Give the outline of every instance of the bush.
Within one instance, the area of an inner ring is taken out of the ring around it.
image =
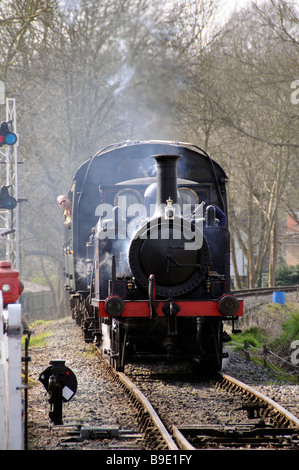
[[[270,346],[276,348],[281,351],[281,352],[285,350],[289,351],[289,346],[293,340],[299,339],[299,312],[292,314],[290,318],[282,324],[282,331],[281,335],[277,339],[273,340]]]
[[[276,271],[275,275],[276,279],[276,285],[279,286],[284,286],[298,284],[299,282],[299,265],[293,266],[280,265]]]
[[[242,343],[243,346],[245,339],[247,343],[254,347],[261,348],[265,341],[266,341],[266,337],[265,334],[261,328],[254,326],[255,327],[251,327],[240,334],[234,335],[233,333],[231,336],[233,341],[238,343]]]
[[[292,315],[289,320],[282,324],[283,334],[287,338],[292,341],[292,340],[297,339],[299,338],[299,312]]]

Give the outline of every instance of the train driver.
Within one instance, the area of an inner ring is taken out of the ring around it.
[[[64,211],[65,222],[63,223],[67,226],[66,227],[70,228],[71,226],[71,211],[72,209],[71,202],[67,196],[65,195],[59,195],[57,198],[57,200],[59,204]]]

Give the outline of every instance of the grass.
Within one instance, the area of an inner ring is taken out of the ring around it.
[[[91,345],[89,345],[89,346],[85,352],[84,355],[84,357],[88,358],[92,358],[96,356],[97,355],[97,351],[95,345],[93,344]]]
[[[252,347],[261,348],[265,345],[271,348],[280,349],[285,345],[289,346],[291,342],[299,338],[299,314],[298,305],[288,305],[285,307],[275,304],[265,304],[259,312],[256,313],[257,321],[263,325],[261,326],[253,326],[245,330],[240,334],[231,334],[232,341],[237,344],[244,344],[245,339]],[[280,328],[276,331],[281,331],[276,338],[273,338],[273,321],[280,325]]]
[[[269,347],[274,348],[278,354],[283,354],[287,351],[285,350],[290,348],[290,344],[295,340],[299,340],[299,311],[291,315],[289,319],[282,324],[282,331],[281,335],[270,343]]]
[[[42,347],[45,346],[47,338],[52,335],[52,330],[42,331],[39,335],[34,336],[34,334],[31,335],[29,343],[29,347],[32,348]],[[34,331],[35,327],[42,325],[47,325],[52,323],[52,321],[49,321],[39,320],[30,325],[29,329]],[[23,336],[22,339],[22,347],[25,347],[25,336]]]
[[[288,318],[285,317],[281,324],[281,332],[277,338],[271,338],[271,334],[264,329],[257,326],[251,327],[245,330],[240,334],[231,334],[232,341],[231,344],[236,351],[241,351],[244,347],[244,340],[249,345],[260,350],[265,346],[280,358],[284,358],[286,361],[290,362],[292,350],[291,343],[295,340],[299,340],[299,312],[297,308],[293,308],[288,310]],[[281,360],[275,366],[277,376],[288,378],[291,382],[294,377],[289,375],[291,370],[288,366],[287,369]],[[251,360],[259,365],[263,365],[263,358],[261,352],[254,351],[250,352],[250,346],[248,352],[251,353]],[[272,311],[276,316],[276,310]],[[271,327],[271,322],[268,323]]]
[[[231,334],[232,341],[236,344],[236,349],[242,349],[245,341],[250,345],[257,348],[262,348],[265,343],[267,338],[263,330],[257,326],[253,326],[243,332],[239,334]]]

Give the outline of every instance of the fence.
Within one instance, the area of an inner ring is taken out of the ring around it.
[[[21,345],[22,334],[21,304],[9,304],[6,310],[3,309],[2,293],[0,290],[0,450],[24,450],[24,435],[22,411],[22,390],[23,388],[21,376],[22,350]]]
[[[273,372],[277,373],[281,373],[283,371],[275,363],[280,363],[282,368],[286,366],[288,372],[296,377],[299,384],[299,369],[298,362],[294,363],[287,360],[283,358],[278,356],[277,354],[270,350],[265,346],[261,348],[254,347],[245,340],[244,339],[244,343],[243,350],[247,361],[250,361],[255,358],[258,359],[263,359],[263,368],[270,368]]]
[[[37,320],[44,319],[49,319],[53,318],[55,314],[50,291],[42,290],[43,291],[34,292],[26,291],[24,290],[20,297],[20,299],[22,306],[22,311],[25,318],[28,323],[31,323]]]

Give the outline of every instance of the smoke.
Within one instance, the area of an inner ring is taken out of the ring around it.
[[[167,52],[163,44],[172,33],[168,30],[161,29],[161,25],[157,25],[153,17],[146,17],[147,21],[139,23],[140,19],[138,14],[136,19],[131,19],[131,29],[127,29],[122,37],[116,38],[110,42],[115,46],[114,56],[120,58],[113,65],[115,71],[109,75],[106,81],[106,89],[112,96],[114,101],[113,105],[119,122],[121,131],[124,135],[124,139],[138,139],[142,140],[153,139],[173,139],[173,119],[168,105],[173,99],[174,95],[182,85],[179,88],[175,82],[174,72],[170,74],[170,78],[165,78],[173,63],[170,59],[166,58]]]
[[[117,85],[117,88],[114,90],[113,94],[115,98],[116,97],[126,89],[130,82],[134,74],[135,70],[127,64],[123,63],[120,68],[118,72],[114,75],[108,78],[107,83],[108,86],[113,87]]]
[[[106,252],[103,259],[101,261],[99,265],[99,267],[111,267],[112,265],[112,253]]]
[[[113,93],[114,97],[116,97],[126,90],[132,79],[136,70],[127,63],[128,49],[125,39],[117,39],[116,41],[118,46],[117,48],[120,55],[121,61],[121,65],[118,71],[107,79],[107,86],[112,87],[116,87]]]
[[[80,279],[86,279],[87,275],[87,265],[86,261],[82,258],[79,258],[76,264],[76,271]]]

